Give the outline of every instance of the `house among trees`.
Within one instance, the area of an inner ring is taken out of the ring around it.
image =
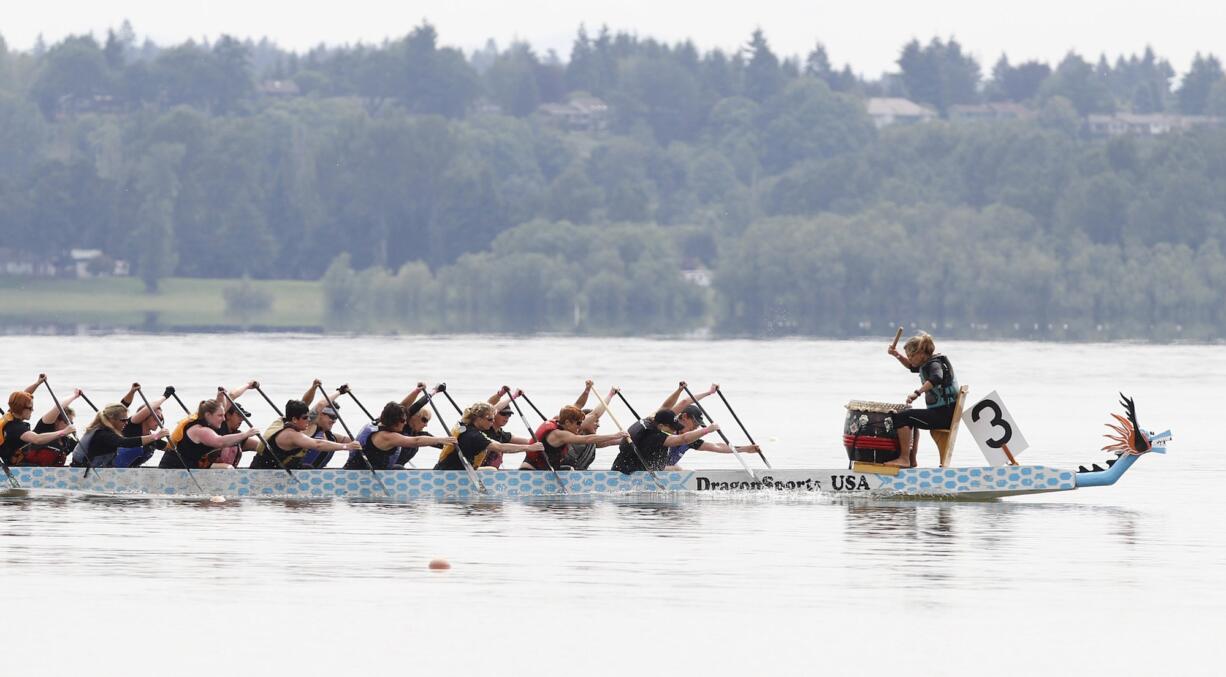
[[[1150,114],[1118,113],[1113,115],[1091,114],[1086,119],[1088,132],[1092,135],[1101,137],[1126,135],[1155,136],[1187,131],[1200,127],[1219,127],[1223,119],[1217,117],[1198,115]]]
[[[607,103],[599,98],[585,94],[576,94],[564,103],[547,103],[537,107],[537,114],[547,121],[568,131],[601,132],[607,130],[609,119],[609,108]]]
[[[903,98],[887,97],[885,98],[869,98],[867,102],[867,112],[877,129],[896,124],[915,124],[931,121],[938,117],[937,113],[933,110]]]
[[[73,94],[65,94],[58,98],[55,109],[56,119],[62,120],[75,115],[88,113],[107,114],[117,114],[123,112],[123,103],[112,96],[107,94],[79,95]]]
[[[127,276],[131,273],[127,260],[113,259],[100,250],[94,249],[72,249],[60,267],[61,275],[81,279],[96,277]]]
[[[956,121],[995,121],[1029,119],[1035,115],[1034,111],[1020,104],[1011,102],[992,102],[981,104],[956,104],[951,106],[949,110],[949,119]]]
[[[258,92],[264,96],[276,98],[288,98],[300,96],[300,89],[294,81],[290,80],[263,80],[258,87]]]
[[[65,277],[82,279],[96,277],[119,276],[127,276],[131,273],[129,263],[124,260],[113,259],[100,250],[94,249],[73,249],[66,253],[54,258],[49,258],[27,251],[8,248],[0,248],[0,274],[19,277]]]
[[[33,277],[52,277],[56,275],[57,268],[54,262],[34,254],[30,252],[8,248],[0,248],[0,273],[10,276]]]

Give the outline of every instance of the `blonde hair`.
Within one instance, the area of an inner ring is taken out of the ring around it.
[[[468,407],[464,412],[460,422],[466,426],[471,426],[475,419],[494,415],[494,409],[492,405],[487,402],[478,402]]]
[[[118,420],[120,423],[127,418],[128,409],[125,405],[119,404],[111,404],[105,406],[98,412],[93,420],[88,426],[86,431],[92,431],[102,426],[106,427],[122,437],[122,430],[114,425],[113,421]]]
[[[930,356],[935,354],[935,344],[933,338],[926,332],[920,331],[918,334],[908,339],[904,346],[904,351],[909,357],[917,354],[926,354]]]

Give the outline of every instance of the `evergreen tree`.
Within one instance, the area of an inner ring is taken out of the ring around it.
[[[753,32],[748,48],[749,59],[745,72],[745,94],[756,101],[762,102],[779,92],[784,84],[784,75],[778,58],[771,50],[762,30],[758,29]]]
[[[1212,54],[1204,56],[1198,52],[1195,56],[1189,71],[1185,75],[1177,93],[1180,112],[1186,115],[1200,115],[1205,114],[1209,100],[1210,91],[1215,83],[1223,79],[1223,71],[1220,61]]]
[[[989,85],[989,96],[994,100],[1021,102],[1029,101],[1037,95],[1042,84],[1051,75],[1051,68],[1045,64],[1035,61],[1025,62],[1015,67],[1011,66],[1006,55],[1002,55],[992,70],[992,79]]]

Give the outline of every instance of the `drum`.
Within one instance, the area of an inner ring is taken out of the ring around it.
[[[905,408],[903,404],[895,404],[852,400],[846,406],[847,412],[844,429],[843,442],[850,461],[882,463],[899,458],[899,438],[890,415]]]

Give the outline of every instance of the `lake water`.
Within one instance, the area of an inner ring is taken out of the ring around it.
[[[231,500],[225,503],[96,497],[0,497],[0,664],[5,675],[468,674],[598,675],[901,674],[1222,674],[1226,620],[1226,551],[1219,390],[1226,382],[1226,354],[1217,346],[1079,345],[949,341],[940,345],[975,398],[997,389],[1031,444],[1021,462],[1068,467],[1104,459],[1100,434],[1121,390],[1136,397],[1141,425],[1176,435],[1167,455],[1148,455],[1114,487],[980,503],[924,501],[834,501],[823,497],[744,494],[517,500],[476,504],[424,501],[405,504]],[[3,387],[21,388],[45,370],[60,396],[80,385],[97,404],[116,400],[134,379],[153,392],[172,382],[189,403],[255,376],[277,401],[300,396],[313,377],[332,387],[347,381],[369,408],[403,396],[416,381],[445,381],[461,404],[485,398],[501,384],[523,387],[542,409],[554,410],[577,395],[586,376],[602,387],[619,384],[639,411],[652,410],[682,377],[696,389],[716,380],[776,467],[846,467],[840,443],[845,403],[851,399],[900,401],[918,382],[884,353],[886,342],[653,340],[483,337],[377,338],[264,335],[1,337]],[[690,452],[686,467],[737,467],[729,456]],[[984,460],[964,429],[954,464],[981,465]],[[253,392],[242,400],[262,425],[272,411]],[[708,408],[735,440],[743,439],[716,399]],[[451,561],[451,571],[430,572],[426,563],[437,556]],[[934,464],[933,444],[921,442],[920,463]],[[41,390],[35,406],[40,415],[51,402]]]

